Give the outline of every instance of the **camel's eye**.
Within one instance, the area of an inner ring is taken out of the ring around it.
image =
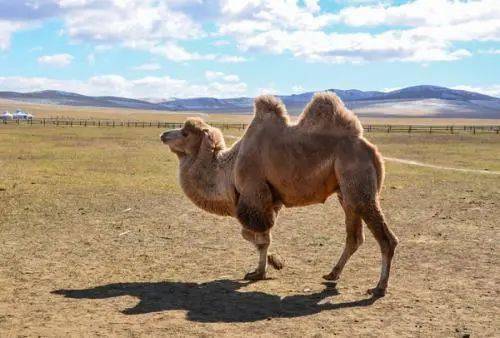
[[[188,135],[188,133],[186,131],[182,130],[181,133],[183,137],[187,137]]]

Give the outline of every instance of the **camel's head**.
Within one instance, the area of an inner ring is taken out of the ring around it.
[[[166,131],[159,137],[163,143],[169,146],[170,150],[180,156],[185,155],[195,155],[202,151],[216,152],[225,148],[225,144],[223,136],[220,130],[210,126],[201,119],[199,118],[189,118],[184,124],[183,128]]]

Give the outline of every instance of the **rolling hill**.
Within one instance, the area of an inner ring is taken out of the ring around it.
[[[420,85],[387,92],[373,91],[327,89],[338,94],[347,105],[359,115],[374,116],[413,116],[488,118],[500,118],[500,98],[462,90],[456,90],[438,86]],[[32,103],[100,107],[125,108],[165,111],[194,111],[228,113],[250,113],[252,109],[253,98],[246,97],[221,99],[209,97],[163,100],[143,100],[109,96],[96,97],[61,91],[46,90],[37,92],[24,93],[0,91],[0,99],[5,99]],[[314,92],[279,96],[293,115],[299,113],[313,96]]]

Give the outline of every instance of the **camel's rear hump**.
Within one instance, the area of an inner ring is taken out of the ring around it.
[[[353,112],[346,108],[341,99],[334,92],[320,92],[315,94],[313,98],[306,107],[299,118],[298,127],[302,127],[308,130],[313,131],[329,132],[341,136],[346,135],[357,136],[361,136],[363,131],[361,124]]]

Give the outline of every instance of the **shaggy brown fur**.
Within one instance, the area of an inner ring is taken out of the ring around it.
[[[246,279],[261,279],[266,277],[267,262],[279,269],[283,264],[276,256],[267,254],[271,239],[271,230],[281,207],[303,206],[323,202],[333,193],[337,193],[345,214],[346,232],[346,245],[338,262],[324,278],[336,281],[350,257],[364,241],[362,219],[366,224],[380,245],[382,256],[381,276],[377,287],[369,291],[375,295],[384,295],[388,284],[391,262],[398,239],[387,226],[379,204],[379,194],[384,178],[383,160],[376,147],[363,138],[361,124],[355,115],[345,107],[340,99],[333,93],[318,93],[307,106],[296,124],[290,124],[285,107],[281,101],[272,96],[261,96],[255,99],[255,116],[242,138],[227,150],[222,133],[199,119],[189,119],[181,129],[166,132],[160,137],[180,159],[180,182],[185,193],[199,208],[221,215],[229,215],[238,219],[242,225],[242,236],[256,246],[259,252],[259,264],[255,271],[246,275]]]
[[[334,134],[338,136],[343,135],[357,136],[361,137],[363,133],[363,129],[360,122],[352,111],[348,110],[338,96],[330,92],[321,92],[315,94],[311,102],[306,107],[304,111],[299,118],[298,127],[306,129],[310,132],[324,132]]]

